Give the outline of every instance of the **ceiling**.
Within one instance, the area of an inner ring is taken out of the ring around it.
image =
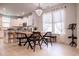
[[[38,3],[0,3],[0,13],[4,14],[9,15],[21,16],[25,14],[27,14],[33,11],[38,7]],[[47,7],[51,7],[61,4],[59,3],[41,3],[40,6],[44,9],[49,8]]]

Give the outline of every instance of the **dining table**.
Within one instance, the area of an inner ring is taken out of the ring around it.
[[[19,45],[21,46],[22,41],[21,43],[22,39],[21,38],[25,35],[27,35],[27,40],[33,32],[23,31],[9,31],[8,34],[8,41],[10,44],[12,39],[14,43],[15,41],[16,43],[17,37],[20,38],[19,41]],[[53,37],[53,41],[56,42],[56,40],[57,36],[55,35],[50,36],[52,37],[48,36],[46,36],[52,39]],[[42,37],[45,35],[45,32],[40,32]],[[12,37],[11,38],[11,36],[12,36]],[[23,37],[23,39],[24,39],[24,38]]]

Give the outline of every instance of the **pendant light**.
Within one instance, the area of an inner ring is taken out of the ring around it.
[[[35,11],[38,16],[41,16],[43,12],[43,10],[40,6],[40,2],[39,5]]]

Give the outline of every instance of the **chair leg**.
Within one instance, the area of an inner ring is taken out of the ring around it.
[[[25,46],[27,42],[27,40],[24,45]]]
[[[28,45],[27,50],[29,47],[29,42]]]
[[[35,53],[36,41],[34,41],[34,45],[33,50]]]
[[[19,44],[17,45],[21,46],[21,39],[19,39]]]
[[[41,44],[39,40],[38,43],[40,47],[40,49],[42,49],[41,46]]]
[[[48,39],[46,40],[47,44],[46,42],[48,48]]]
[[[45,39],[44,43],[47,45],[48,48],[48,39]]]
[[[33,49],[33,48],[30,41],[28,42],[31,49]]]
[[[41,46],[44,41],[44,39],[42,39],[40,45],[41,43]]]

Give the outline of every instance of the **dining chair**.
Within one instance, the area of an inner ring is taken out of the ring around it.
[[[25,43],[27,39],[27,35],[24,33],[16,32],[16,39],[18,39],[19,44],[17,45],[22,46],[22,43]]]
[[[35,49],[36,45],[39,45],[41,50],[41,33],[39,32],[33,32],[29,38],[28,39],[32,47],[34,52],[35,52]],[[25,44],[26,44],[26,43],[25,42]]]
[[[47,46],[48,48],[48,44],[50,41],[52,47],[52,42],[51,37],[52,39],[52,33],[50,32],[46,32],[45,35],[42,36],[42,43],[41,44],[44,42]]]
[[[44,35],[43,34],[41,40],[42,38],[41,46],[44,42],[47,46],[48,48],[48,38],[44,36],[46,36],[46,32]]]
[[[15,38],[15,33],[11,32],[8,32],[8,43],[12,43],[11,42],[12,39],[14,43],[16,41]]]

